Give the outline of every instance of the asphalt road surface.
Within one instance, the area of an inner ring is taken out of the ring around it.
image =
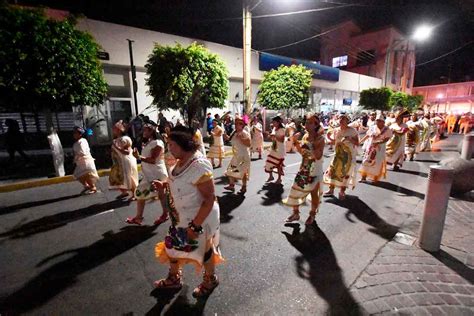
[[[412,215],[412,210],[423,200],[429,165],[440,160],[443,153],[429,153],[420,155],[421,162],[407,162],[401,172],[388,172],[388,178],[377,185],[358,184],[355,189],[347,191],[347,199],[342,202],[334,198],[325,198],[317,218],[317,224],[305,227],[309,205],[302,207],[300,224],[284,225],[285,219],[292,211],[280,203],[288,192],[299,165],[300,155],[291,153],[287,157],[283,186],[265,182],[267,176],[263,171],[264,160],[253,161],[248,191],[244,196],[222,192],[227,180],[222,176],[224,169],[215,169],[215,182],[221,208],[221,247],[227,263],[217,268],[221,283],[207,301],[196,301],[191,295],[193,289],[202,279],[191,266],[185,268],[185,287],[175,297],[153,290],[153,281],[166,276],[168,268],[155,260],[154,245],[163,240],[169,222],[157,227],[152,222],[162,213],[158,203],[146,204],[144,226],[127,225],[124,218],[135,215],[135,204],[115,200],[116,192],[107,190],[107,178],[101,178],[99,185],[103,192],[92,196],[78,196],[82,186],[78,183],[67,183],[0,194],[0,281],[0,314],[81,315],[158,315],[165,312],[170,315],[257,315],[282,315],[359,314],[360,310],[347,289],[380,249]],[[330,160],[330,152],[325,152],[325,168]]]

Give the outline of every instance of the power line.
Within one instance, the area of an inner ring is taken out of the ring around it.
[[[284,16],[302,14],[314,12],[318,12],[325,11],[329,10],[355,6],[361,6],[357,4],[346,4],[344,5],[339,5],[330,7],[310,9],[304,10],[287,12],[261,15],[256,15],[252,16],[252,19],[259,19],[264,18]],[[244,18],[241,16],[239,17],[234,17],[214,19],[208,19],[196,21],[192,21],[195,23],[198,22],[215,22],[224,21],[241,20]]]
[[[474,43],[474,40],[471,41],[449,52],[435,58],[425,62],[417,64],[415,67],[422,66],[440,59],[445,57],[467,46],[473,43]]]
[[[293,46],[299,44],[324,35],[337,29],[341,27],[342,26],[338,26],[334,28],[326,31],[325,32],[314,35],[298,41],[283,45],[275,47],[264,49],[261,50],[262,52],[275,50],[287,47]]]

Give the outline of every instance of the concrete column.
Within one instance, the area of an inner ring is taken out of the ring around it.
[[[461,158],[467,160],[471,160],[472,155],[474,148],[474,134],[466,134],[468,135],[464,135],[463,144],[462,142]]]
[[[423,217],[419,235],[419,246],[423,249],[430,252],[435,252],[439,251],[440,247],[448,203],[453,177],[453,168],[437,165],[431,165],[427,189],[424,202],[424,206]]]

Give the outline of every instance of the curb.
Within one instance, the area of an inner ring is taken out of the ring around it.
[[[34,180],[30,180],[3,185],[0,185],[0,193],[4,193],[22,190],[32,188],[51,185],[70,182],[76,181],[72,175],[65,175],[67,176],[42,179]],[[101,177],[108,176],[110,173],[110,169],[102,169],[97,171],[100,178]],[[224,157],[231,157],[233,153],[231,149],[226,151]],[[269,149],[272,145],[264,145],[264,150]],[[138,165],[138,171],[141,171],[141,165]]]

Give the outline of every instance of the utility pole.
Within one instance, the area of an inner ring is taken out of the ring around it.
[[[135,116],[137,116],[139,112],[138,111],[137,94],[138,86],[137,88],[136,73],[136,69],[134,65],[133,56],[133,50],[132,43],[135,41],[128,39],[127,39],[129,46],[130,63],[132,79],[133,95],[134,99],[135,111]]]
[[[250,115],[252,105],[251,98],[251,33],[252,15],[250,5],[248,0],[244,0],[243,3],[243,102],[244,112]]]

